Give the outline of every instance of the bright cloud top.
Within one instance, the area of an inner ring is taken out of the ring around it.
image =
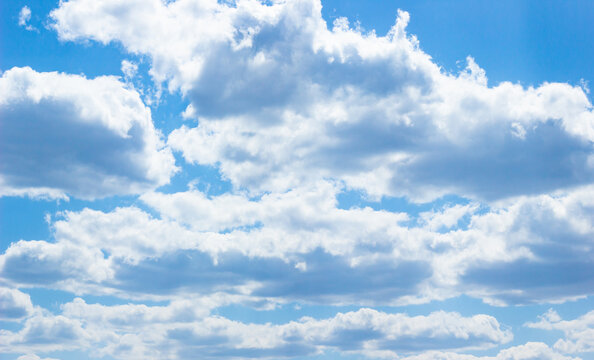
[[[2,158],[0,166],[0,195],[21,195],[55,197],[65,197],[69,195],[89,199],[114,195],[133,194],[152,189],[167,183],[176,170],[173,156],[161,139],[161,134],[153,126],[150,109],[143,104],[138,93],[128,88],[116,78],[107,76],[90,79],[80,76],[54,72],[40,73],[28,68],[13,68],[3,73],[0,82],[0,151]]]
[[[237,188],[246,188],[253,192],[282,191],[325,177],[343,181],[350,187],[363,190],[372,196],[404,195],[423,202],[451,192],[488,200],[527,193],[539,193],[591,182],[594,174],[591,142],[594,138],[594,116],[592,106],[581,88],[557,83],[547,83],[535,88],[505,82],[489,88],[484,71],[469,57],[467,68],[458,75],[444,74],[420,48],[416,39],[405,32],[409,14],[401,12],[393,28],[384,37],[350,28],[346,19],[337,19],[330,30],[321,16],[321,4],[314,0],[279,2],[268,5],[255,1],[239,1],[233,5],[212,0],[163,3],[157,0],[117,4],[113,1],[72,0],[64,3],[50,15],[62,40],[94,40],[104,43],[119,42],[131,53],[148,55],[152,60],[151,73],[157,83],[166,82],[171,91],[179,90],[191,103],[184,115],[198,119],[198,126],[181,128],[170,134],[168,142],[190,162],[218,166]]]

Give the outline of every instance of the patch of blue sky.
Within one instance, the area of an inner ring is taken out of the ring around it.
[[[375,29],[378,35],[383,35],[393,26],[397,8],[407,11],[412,15],[407,31],[419,39],[421,48],[433,58],[445,71],[456,73],[465,66],[464,62],[467,56],[472,56],[485,71],[491,85],[506,81],[536,86],[544,82],[568,82],[574,85],[580,85],[581,78],[591,83],[594,79],[594,69],[589,62],[594,55],[594,49],[591,45],[594,38],[594,2],[586,0],[564,2],[549,0],[520,0],[482,1],[464,0],[446,1],[432,0],[424,1],[406,0],[390,1],[374,0],[363,3],[355,0],[325,0],[322,13],[329,23],[338,17],[348,17],[352,24],[358,20],[363,28],[369,30]]]
[[[121,61],[125,58],[120,48],[117,44],[106,46],[92,42],[79,43],[59,41],[54,30],[49,28],[50,22],[47,17],[50,11],[58,6],[58,1],[31,1],[17,0],[15,1],[1,1],[0,6],[0,13],[4,19],[0,23],[0,32],[2,36],[0,43],[0,69],[4,71],[16,66],[20,67],[28,66],[39,72],[59,71],[74,74],[82,74],[90,78],[103,75],[120,75]],[[27,31],[18,24],[19,11],[25,6],[29,7],[31,11],[31,17],[30,24],[39,31]]]
[[[473,202],[469,199],[453,194],[444,196],[430,202],[420,203],[413,202],[404,197],[396,197],[384,196],[378,201],[369,198],[364,192],[356,190],[346,190],[337,194],[338,208],[347,210],[353,208],[363,208],[368,207],[377,211],[381,210],[385,211],[406,213],[409,217],[409,221],[403,221],[400,225],[411,227],[416,227],[423,226],[420,215],[427,212],[438,212],[455,205],[467,205]],[[471,217],[469,213],[459,219],[455,229],[466,229],[470,223]],[[481,204],[473,214],[483,214],[489,211],[490,207],[486,204]],[[443,233],[451,230],[451,228],[443,228],[436,231]]]
[[[111,211],[118,207],[135,206],[149,212],[154,216],[158,215],[134,196],[114,196],[90,201],[73,198],[65,200],[31,199],[27,197],[13,196],[0,197],[0,248],[3,252],[11,243],[21,240],[52,240],[51,226],[47,221],[53,221],[60,218],[60,213],[64,211],[79,211],[87,208],[107,212]]]
[[[238,226],[226,228],[220,231],[219,232],[219,233],[224,234],[233,233],[231,232],[237,231],[246,232],[246,233],[253,230],[262,229],[264,225],[262,222],[258,221],[253,224],[248,225]]]
[[[20,322],[14,321],[1,321],[0,319],[0,329],[2,329],[14,332],[19,330],[22,328],[22,324]]]
[[[173,193],[186,191],[192,188],[200,191],[210,196],[215,196],[232,191],[233,187],[230,181],[224,179],[219,170],[216,166],[193,164],[185,164],[180,153],[174,153],[177,164],[183,164],[183,170],[172,177],[170,183],[159,188],[159,192],[166,193]]]
[[[143,304],[147,306],[163,306],[169,303],[166,301],[157,301],[144,299],[139,300],[128,298],[123,298],[115,296],[103,295],[91,295],[87,294],[83,295],[78,295],[67,291],[45,288],[22,288],[21,291],[29,295],[33,304],[41,307],[51,312],[55,315],[59,315],[61,312],[61,306],[66,303],[72,302],[75,298],[79,297],[83,298],[87,304],[93,304],[97,303],[107,306],[134,304]]]

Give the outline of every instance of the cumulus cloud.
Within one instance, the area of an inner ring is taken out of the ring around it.
[[[16,333],[6,332],[6,343],[17,347],[21,345],[44,351],[67,346],[74,339],[78,340],[76,348],[83,350],[94,348],[99,355],[121,358],[140,357],[150,359],[157,358],[186,359],[199,352],[203,358],[272,358],[320,354],[327,350],[368,355],[378,351],[395,356],[427,350],[487,348],[512,341],[511,331],[503,329],[495,318],[481,314],[466,318],[457,313],[438,311],[425,316],[410,316],[398,313],[392,314],[364,308],[325,319],[303,318],[283,324],[258,324],[237,322],[218,316],[199,314],[189,310],[195,309],[200,305],[187,300],[165,306],[127,305],[108,306],[97,304],[88,304],[82,299],[78,298],[62,306],[62,315],[39,315],[28,320],[21,331]]]
[[[46,352],[77,349],[83,347],[89,343],[90,338],[88,333],[84,330],[80,321],[68,318],[61,315],[52,315],[45,311],[38,311],[35,315],[27,318],[21,330],[14,332],[6,330],[1,330],[2,338],[0,342],[0,353],[5,352],[15,353]],[[35,359],[35,355],[25,355]]]
[[[29,315],[32,312],[33,308],[29,295],[23,293],[16,289],[12,289],[4,287],[0,287],[0,320],[18,320]]]
[[[529,342],[522,345],[516,346],[501,350],[495,357],[487,356],[478,356],[455,353],[431,351],[418,355],[402,358],[406,360],[580,360],[580,358],[576,358],[564,355],[557,352],[544,343],[536,342]]]
[[[81,198],[90,199],[112,195],[136,193],[152,189],[169,182],[169,178],[176,170],[172,154],[162,141],[160,133],[153,126],[150,110],[142,102],[137,92],[127,88],[115,77],[105,76],[89,79],[82,76],[54,72],[40,73],[26,67],[6,70],[0,79],[0,151],[2,158],[0,169],[0,195],[26,195],[34,197],[66,197],[70,195]]]
[[[527,303],[568,299],[590,295],[594,285],[593,280],[588,274],[594,263],[594,243],[591,238],[594,233],[594,224],[592,194],[593,188],[590,186],[569,192],[517,199],[486,214],[472,218],[468,233],[484,238],[483,244],[497,244],[488,251],[523,254],[517,257],[485,257],[480,261],[472,260],[459,280],[473,291],[483,292],[484,297],[489,298],[489,293],[493,293],[493,303]]]
[[[67,212],[64,219],[53,223],[55,243],[24,241],[13,243],[0,258],[0,270],[4,277],[15,283],[29,285],[52,285],[80,292],[93,286],[99,286],[108,292],[120,291],[122,296],[170,295],[187,292],[202,294],[223,291],[230,293],[243,293],[257,297],[272,297],[281,302],[290,297],[319,302],[356,302],[363,293],[368,301],[390,301],[406,295],[413,295],[419,282],[431,276],[430,264],[414,251],[422,245],[404,239],[404,230],[396,224],[404,219],[403,215],[366,209],[340,210],[323,203],[333,201],[332,187],[325,186],[306,192],[294,192],[253,203],[223,196],[210,202],[205,198],[202,204],[191,201],[202,197],[202,193],[182,194],[190,202],[185,212],[202,217],[196,206],[203,206],[209,216],[206,223],[196,223],[191,229],[171,219],[157,219],[136,208],[121,208],[109,213],[87,209],[80,212]],[[240,212],[244,205],[268,214],[254,220],[264,225],[243,224],[240,219],[222,219],[222,226],[211,220],[218,216],[215,207],[234,199]],[[324,205],[328,213],[315,217]],[[408,273],[407,277],[395,277],[390,274]],[[376,249],[386,249],[386,255],[377,254]],[[146,197],[153,199],[160,195],[152,194]],[[402,236],[404,241],[396,242]]]
[[[15,286],[55,286],[80,293],[108,293],[135,298],[219,293],[242,294],[242,300],[285,302],[294,300],[325,304],[409,304],[466,294],[496,305],[559,301],[590,295],[593,283],[586,270],[592,268],[593,248],[592,188],[588,187],[562,194],[527,197],[480,212],[476,206],[444,207],[442,211],[423,213],[415,219],[403,214],[365,208],[339,209],[335,198],[341,188],[331,183],[319,183],[316,187],[296,189],[282,194],[268,194],[256,199],[237,194],[226,194],[210,197],[196,190],[171,194],[147,193],[140,198],[159,213],[159,219],[135,207],[119,208],[107,213],[88,209],[77,212],[66,212],[52,226],[55,242],[21,241],[12,244],[0,258],[0,273]],[[444,229],[443,224],[453,224],[462,214],[468,219],[465,228]]]
[[[53,358],[41,358],[38,356],[34,354],[28,354],[17,357],[17,360],[57,360]]]
[[[0,195],[94,199],[110,195],[139,194],[136,205],[101,211],[90,209],[60,212],[49,221],[49,239],[14,241],[0,256],[0,316],[23,327],[0,331],[0,351],[23,354],[22,359],[41,360],[36,354],[70,350],[119,359],[243,358],[303,357],[334,353],[374,358],[496,360],[570,360],[572,354],[593,350],[591,313],[567,322],[552,311],[527,327],[564,331],[565,337],[553,345],[534,342],[500,349],[513,338],[512,331],[487,314],[467,316],[441,311],[417,316],[373,310],[369,306],[418,304],[465,295],[496,305],[556,302],[593,295],[594,281],[589,274],[594,266],[594,157],[594,111],[582,87],[547,82],[533,88],[511,83],[489,84],[486,73],[470,56],[460,73],[446,73],[420,47],[416,38],[405,31],[410,15],[399,10],[394,26],[384,36],[351,27],[343,17],[329,25],[323,20],[319,0],[272,1],[160,0],[62,0],[49,18],[61,41],[115,43],[132,57],[121,62],[122,78],[107,76],[94,78],[13,67],[0,77]],[[169,133],[165,143],[141,97],[144,93],[138,63],[148,61],[155,88],[180,94],[189,106],[179,116],[194,121]],[[326,319],[307,317],[278,324],[242,322],[216,314],[226,305],[262,310],[290,305],[350,305],[360,310],[338,313]],[[214,196],[194,188],[174,193],[158,192],[177,170],[171,148],[189,163],[212,166],[234,186],[231,192]],[[427,202],[451,193],[464,198],[460,203],[424,206],[421,212],[401,213],[356,206],[346,208],[337,199],[350,190],[371,201],[387,196],[403,196],[414,202]],[[51,288],[83,295],[112,296],[135,303],[108,306],[79,298],[63,305],[58,315],[33,306],[22,288]],[[469,355],[469,351],[495,348],[489,356]]]
[[[362,189],[372,196],[397,195],[424,202],[450,192],[489,200],[527,193],[540,193],[592,182],[594,173],[591,142],[594,138],[594,115],[589,100],[581,87],[556,82],[528,88],[506,82],[490,87],[484,71],[469,57],[467,68],[459,74],[445,74],[419,47],[416,39],[405,32],[409,14],[400,11],[396,23],[384,37],[350,28],[346,19],[337,19],[330,30],[322,18],[319,0],[304,0],[263,4],[257,1],[217,2],[212,0],[163,2],[157,0],[129,2],[123,5],[113,1],[67,0],[50,14],[59,37],[65,41],[92,40],[104,43],[119,42],[131,53],[148,55],[152,61],[151,73],[157,83],[167,83],[170,91],[179,91],[192,103],[185,115],[194,114],[199,120],[197,127],[185,126],[171,133],[167,142],[191,163],[216,166],[238,188],[245,188],[254,193],[284,191],[325,177],[343,181],[350,187]]]
[[[24,27],[25,27],[25,29],[29,31],[33,31],[37,29],[28,23],[31,18],[31,11],[29,7],[28,6],[24,6],[19,13],[18,25]]]
[[[549,311],[541,316],[539,322],[531,323],[526,323],[526,327],[549,330],[560,330],[565,334],[565,339],[560,339],[554,344],[554,348],[560,351],[568,353],[594,352],[594,311],[591,311],[573,320],[564,320],[553,310],[549,308]]]

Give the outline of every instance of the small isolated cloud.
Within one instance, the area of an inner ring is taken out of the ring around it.
[[[105,76],[94,79],[54,72],[41,73],[28,68],[13,68],[3,73],[0,82],[0,151],[2,158],[0,165],[0,195],[21,195],[55,197],[72,196],[89,199],[121,194],[132,194],[152,189],[167,183],[176,169],[171,152],[162,141],[160,132],[153,127],[150,109],[144,106],[137,92],[128,88],[114,77]]]
[[[29,7],[28,6],[24,6],[19,13],[19,17],[18,22],[19,26],[25,27],[25,29],[29,31],[33,31],[37,29],[28,23],[31,18],[31,11]]]

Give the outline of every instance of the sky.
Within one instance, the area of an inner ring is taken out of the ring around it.
[[[160,0],[84,0],[38,1],[12,0],[0,4],[0,358],[10,360],[131,359],[265,359],[549,360],[594,359],[594,112],[589,85],[594,79],[594,3],[590,1],[478,1]]]

